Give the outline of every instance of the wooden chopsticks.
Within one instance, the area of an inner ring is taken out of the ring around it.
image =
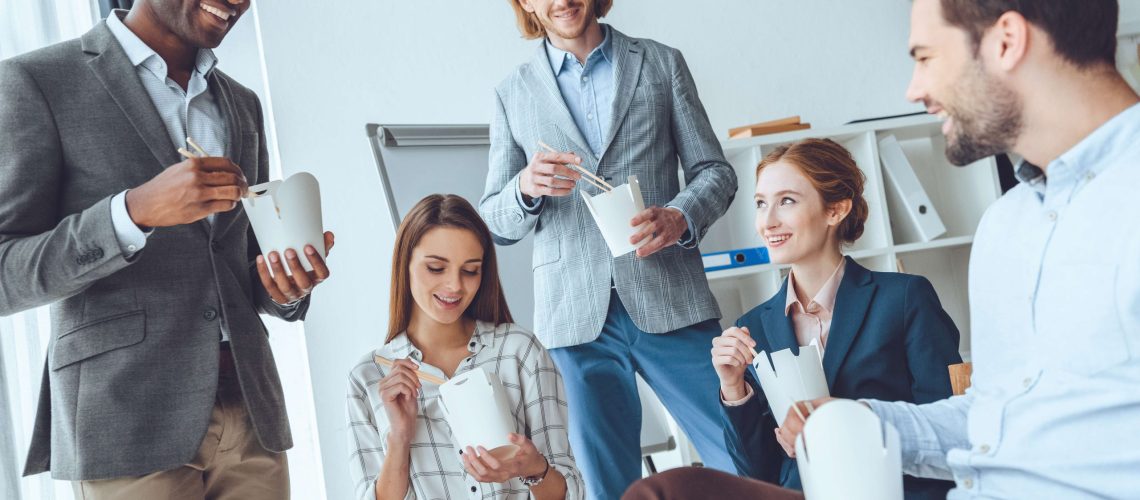
[[[600,177],[587,170],[579,165],[571,164],[563,164],[567,167],[576,170],[584,175],[583,179],[604,192],[608,192],[614,189],[613,187]],[[541,141],[538,142],[539,146],[553,153],[558,153],[558,151]]]
[[[439,385],[446,383],[446,379],[417,370],[416,373],[417,377],[421,380]],[[390,368],[395,365],[394,361],[388,359],[378,355],[374,355],[374,359],[377,363]]]
[[[183,156],[187,158],[200,158],[209,156],[204,149],[191,138],[187,136],[186,141],[195,152],[192,152],[183,147],[178,147],[178,152]]]

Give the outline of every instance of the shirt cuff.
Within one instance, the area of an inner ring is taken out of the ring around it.
[[[127,191],[123,191],[112,198],[111,203],[111,216],[116,236],[122,251],[128,258],[144,248],[151,231],[143,232],[131,219],[127,210],[125,196]]]
[[[518,186],[516,181],[516,190],[515,188],[516,199],[520,207],[529,214],[536,215],[540,212],[545,198],[543,197],[533,198],[529,204],[525,200],[525,198]]]
[[[745,384],[746,390],[745,396],[738,400],[732,401],[725,400],[723,392],[720,395],[721,401],[724,406],[732,407],[741,406],[748,402],[752,398],[754,394],[750,384]]]
[[[678,245],[684,248],[691,248],[695,246],[696,240],[695,236],[696,232],[691,219],[689,217],[683,210],[678,207],[672,206],[666,206],[665,208],[673,209],[681,213],[686,222],[687,228],[686,232],[682,234],[678,241]]]

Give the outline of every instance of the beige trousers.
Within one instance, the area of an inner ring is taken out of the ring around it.
[[[266,451],[260,444],[247,413],[233,366],[233,359],[228,349],[221,352],[218,391],[207,432],[198,452],[192,462],[176,469],[152,473],[143,476],[72,482],[75,498],[85,500],[122,499],[221,500],[280,500],[289,498],[289,480],[286,454]]]

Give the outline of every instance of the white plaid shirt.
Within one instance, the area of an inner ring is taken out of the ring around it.
[[[498,376],[506,389],[515,419],[515,432],[531,438],[538,450],[567,481],[567,500],[584,498],[584,487],[570,450],[567,434],[567,405],[561,378],[551,359],[533,334],[513,324],[493,325],[478,321],[469,346],[472,355],[460,363],[455,375],[480,367]],[[424,383],[419,397],[416,433],[411,446],[410,468],[411,478],[407,499],[421,498],[524,499],[531,497],[529,489],[516,478],[504,483],[480,483],[466,473],[439,401],[438,385]],[[350,372],[347,397],[348,438],[351,451],[350,470],[357,499],[370,500],[375,499],[375,483],[386,455],[389,424],[379,395],[379,383],[389,370],[373,361],[375,354],[390,359],[412,358],[422,362],[422,354],[403,332],[386,345],[363,356]],[[422,363],[420,371],[443,377],[443,372],[437,367]]]

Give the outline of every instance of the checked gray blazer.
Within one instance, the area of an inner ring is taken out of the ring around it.
[[[562,98],[542,42],[529,62],[521,65],[496,88],[495,114],[490,130],[489,174],[479,210],[500,243],[513,243],[534,229],[535,332],[548,349],[592,342],[599,335],[607,314],[611,282],[637,327],[649,333],[664,333],[720,316],[719,308],[709,289],[697,244],[710,225],[726,211],[738,187],[735,173],[725,159],[697,93],[696,86],[680,52],[651,40],[630,38],[612,29],[615,83],[613,120],[600,157],[595,157],[578,130]],[[537,215],[529,213],[520,205],[519,174],[539,150],[539,141],[582,157],[582,166],[617,185],[637,174],[646,206],[672,206],[681,209],[690,219],[697,233],[688,249],[674,244],[643,260],[630,253],[614,259],[578,191],[596,195],[599,190],[581,181],[569,197],[545,197]],[[681,190],[677,165],[683,170],[686,186]]]
[[[292,320],[303,317],[308,304],[283,309],[272,302],[257,279],[253,259],[259,252],[240,207],[217,215],[216,220],[153,230],[144,249],[127,259],[119,244],[111,220],[110,197],[143,183],[180,160],[164,125],[124,51],[103,22],[80,38],[0,62],[0,316],[51,303],[52,333],[25,475],[50,470],[56,479],[87,480],[139,475],[181,466],[192,461],[207,430],[217,388],[220,324],[228,327],[239,380],[252,423],[264,448],[280,452],[292,446],[282,389],[259,311]],[[255,94],[215,69],[207,80],[229,122],[228,156],[243,169],[250,185],[265,181],[269,173],[261,107]]]

